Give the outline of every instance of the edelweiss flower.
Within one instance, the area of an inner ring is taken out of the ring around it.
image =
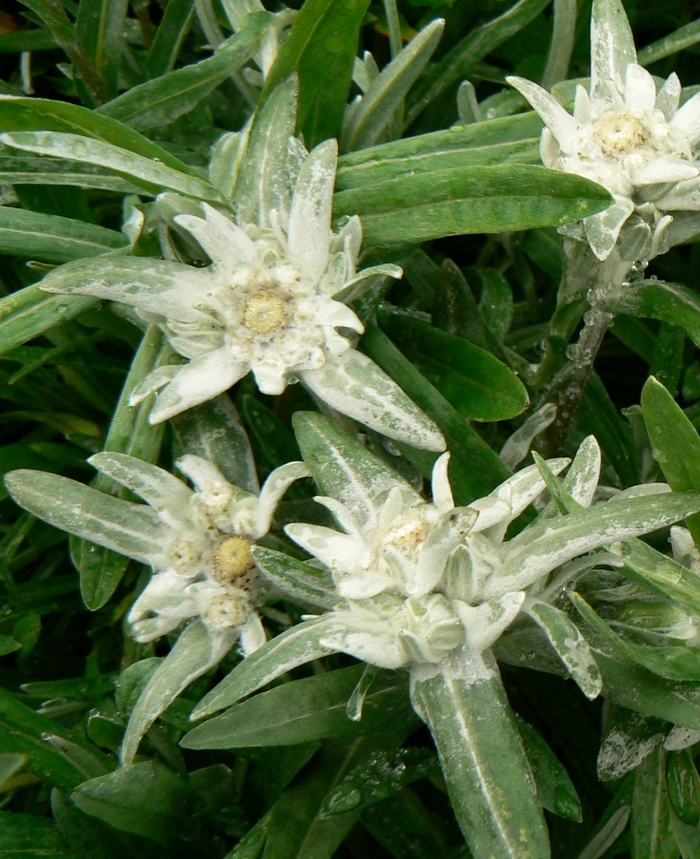
[[[123,257],[116,259],[70,263],[47,275],[40,287],[50,292],[86,294],[134,305],[143,318],[160,326],[174,347],[190,363],[159,368],[144,380],[131,397],[133,404],[160,389],[150,420],[155,424],[220,394],[252,370],[261,392],[271,395],[281,394],[289,383],[301,380],[315,395],[335,409],[387,435],[419,447],[444,451],[444,439],[437,428],[375,363],[353,348],[349,333],[363,333],[363,324],[342,300],[354,297],[362,281],[374,275],[402,276],[396,265],[377,266],[357,273],[356,264],[363,237],[359,218],[351,218],[337,235],[330,229],[337,157],[337,142],[327,141],[308,154],[295,139],[290,145],[298,171],[292,178],[290,210],[268,212],[269,225],[239,224],[206,203],[201,204],[203,218],[184,213],[175,217],[176,223],[193,237],[211,259],[211,265],[200,269],[175,262]]]
[[[610,208],[584,220],[585,236],[597,257],[603,261],[610,256],[624,226],[635,210],[651,230],[651,241],[642,253],[651,259],[663,249],[664,233],[673,219],[667,211],[700,209],[700,171],[692,153],[700,138],[700,96],[695,96],[679,108],[682,85],[674,72],[657,93],[654,78],[638,63],[632,35],[624,9],[619,0],[594,0],[591,26],[591,71],[590,94],[583,85],[577,85],[573,117],[555,98],[536,84],[516,76],[507,79],[530,103],[546,124],[541,140],[540,153],[545,166],[585,176],[603,185],[613,194],[615,202]]]
[[[136,641],[148,642],[173,630],[189,619],[201,618],[218,650],[226,653],[239,637],[242,650],[249,654],[265,643],[265,634],[255,608],[258,593],[257,573],[250,545],[268,532],[276,504],[293,481],[308,474],[305,464],[295,461],[273,471],[258,496],[231,485],[213,464],[199,456],[187,455],[178,459],[178,467],[195,483],[195,490],[165,470],[125,454],[101,452],[88,460],[101,472],[142,497],[148,506],[120,500],[63,477],[22,470],[13,472],[6,478],[9,491],[19,504],[50,523],[153,567],[154,576],[133,606],[128,616]]]
[[[545,632],[555,652],[586,694],[593,699],[601,690],[601,676],[589,646],[568,614],[555,604],[569,585],[597,564],[619,567],[621,558],[611,552],[595,550],[667,525],[698,507],[698,496],[668,495],[668,486],[641,486],[620,493],[608,502],[592,505],[601,467],[600,449],[592,436],[584,441],[563,483],[555,476],[568,465],[569,459],[555,459],[522,469],[486,496],[465,507],[455,507],[447,475],[448,454],[438,459],[433,472],[433,503],[427,503],[407,483],[355,443],[328,444],[329,422],[311,416],[305,419],[319,435],[300,436],[302,451],[323,458],[322,480],[336,488],[335,497],[317,499],[331,511],[341,531],[299,522],[286,527],[287,534],[316,558],[317,575],[289,560],[289,573],[282,572],[284,555],[256,548],[255,559],[270,580],[299,599],[306,579],[310,603],[334,608],[285,633],[252,656],[201,703],[197,716],[232,703],[285,671],[328,652],[343,652],[382,668],[439,671],[448,660],[475,659],[475,665],[522,611]],[[506,541],[507,526],[548,488],[557,496],[559,507],[551,502],[534,522]],[[320,574],[333,585],[319,601]],[[315,475],[317,466],[309,457],[309,467]]]

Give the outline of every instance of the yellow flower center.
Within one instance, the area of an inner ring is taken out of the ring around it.
[[[618,114],[613,116],[603,117],[596,122],[596,130],[599,143],[602,151],[605,155],[613,157],[623,155],[648,142],[650,136],[648,131],[642,123],[635,117],[629,114]]]
[[[418,515],[409,515],[390,527],[385,533],[383,543],[392,545],[405,554],[414,551],[419,552],[428,535],[429,525]]]
[[[269,292],[260,292],[252,295],[245,304],[243,312],[243,325],[254,333],[262,335],[271,333],[284,325],[287,316],[283,300],[276,294]]]
[[[245,537],[233,536],[224,539],[215,546],[212,555],[212,577],[222,584],[234,584],[255,566],[250,549],[251,541]]]

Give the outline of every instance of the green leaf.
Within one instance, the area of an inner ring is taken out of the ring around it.
[[[663,721],[625,708],[615,708],[606,726],[597,760],[597,773],[600,780],[607,781],[618,779],[626,775],[637,767],[655,748],[663,743],[668,727]]]
[[[14,813],[9,811],[0,811],[0,855],[9,859],[68,859],[76,859],[55,823],[49,819],[33,814]]]
[[[635,644],[615,634],[605,622],[593,610],[583,598],[575,593],[571,593],[571,600],[584,618],[607,641],[609,645],[633,662],[637,662],[662,677],[672,680],[700,680],[700,655],[693,647],[646,647],[641,644]]]
[[[256,564],[270,582],[292,599],[303,604],[307,603],[328,610],[335,608],[345,602],[338,595],[327,575],[322,571],[287,555],[261,546],[255,546],[252,551]]]
[[[488,352],[460,337],[441,331],[433,326],[407,315],[379,312],[378,317],[381,328],[460,414],[469,419],[488,421],[506,420],[519,414],[528,406],[528,394],[523,384],[511,370]]]
[[[384,673],[375,679],[365,699],[360,721],[352,721],[347,714],[347,703],[363,673],[363,666],[358,665],[283,684],[234,706],[223,714],[196,727],[184,737],[180,744],[188,749],[219,749],[290,745],[336,736],[351,736],[389,732],[411,723],[415,718],[409,702],[405,679],[400,675]]]
[[[587,634],[603,676],[605,695],[612,701],[636,711],[688,727],[700,730],[700,690],[697,684],[666,680],[642,667],[627,660],[609,647],[602,638],[591,631]]]
[[[0,153],[0,180],[3,184],[42,185],[50,187],[64,185],[85,188],[96,188],[123,193],[140,193],[140,189],[131,183],[90,164],[78,164],[70,161],[45,157],[8,155]]]
[[[310,148],[327,139],[338,135],[352,80],[353,65],[357,51],[359,31],[369,4],[369,0],[306,0],[266,79],[259,104],[263,105],[270,97],[275,87],[296,70],[299,78],[299,99],[298,126],[303,132]]]
[[[452,84],[469,76],[469,71],[488,54],[524,27],[539,15],[548,4],[550,0],[520,0],[503,14],[473,30],[446,53],[430,72],[425,75],[414,91],[406,120],[406,126],[410,125],[428,104],[438,97]]]
[[[76,27],[72,24],[59,0],[21,0],[22,4],[35,13],[48,28],[56,41],[68,56],[73,66],[75,83],[79,94],[90,106],[104,102],[110,98],[109,86],[103,76],[97,69]]]
[[[602,681],[599,669],[588,644],[576,626],[565,613],[551,605],[536,602],[527,612],[544,631],[550,643],[559,656],[572,677],[589,699],[594,699],[602,692]]]
[[[96,225],[60,216],[40,213],[2,205],[0,209],[0,253],[52,262],[65,262],[84,257],[93,257],[128,245],[128,240],[124,234]]]
[[[56,41],[51,33],[47,28],[14,31],[0,34],[0,54],[14,53],[29,51],[55,50],[57,46]]]
[[[203,623],[197,620],[184,629],[175,645],[150,678],[134,707],[127,726],[121,753],[121,758],[124,765],[132,764],[142,738],[155,721],[189,684],[220,662],[232,645],[234,638],[229,634],[212,635]]]
[[[132,392],[147,374],[158,367],[170,362],[174,353],[163,333],[154,325],[147,330],[135,355],[116,408],[104,444],[104,451],[126,453],[152,463],[158,457],[165,426],[150,424],[148,417],[152,404],[152,397],[147,398],[137,406],[131,406],[129,402]],[[128,561],[123,555],[91,542],[71,537],[71,554],[75,564],[80,572],[81,594],[87,607],[95,611],[104,605],[113,594],[126,570]],[[122,488],[107,477],[100,475],[93,481],[96,489],[114,494],[122,494]]]
[[[36,284],[4,297],[0,301],[0,354],[4,354],[30,340],[57,325],[74,318],[98,303],[98,299],[88,296],[76,296],[50,295],[40,290]]]
[[[256,223],[261,226],[270,226],[270,213],[274,210],[288,212],[291,206],[291,178],[289,170],[290,139],[295,133],[298,92],[298,82],[296,76],[292,76],[289,80],[277,86],[265,102],[260,104],[256,111],[245,154],[239,157],[245,157],[245,169],[240,170],[233,196],[238,208],[238,218],[241,223]]]
[[[143,72],[146,80],[163,76],[172,70],[183,42],[189,29],[195,10],[194,0],[168,0],[166,7],[145,61]]]
[[[420,410],[392,378],[373,361],[362,353],[355,350],[348,350],[341,356],[326,360],[321,368],[301,371],[299,375],[305,386],[323,402],[343,414],[394,440],[420,449],[441,452],[445,450],[445,440],[434,422]]]
[[[16,502],[40,518],[52,525],[145,563],[161,557],[170,532],[150,507],[118,499],[68,478],[43,472],[20,469],[9,474],[5,478],[8,489]]]
[[[642,762],[635,771],[635,778],[631,819],[632,853],[633,859],[677,859],[678,850],[670,825],[670,813],[666,780],[666,754],[660,744]]]
[[[133,857],[149,855],[153,848],[153,844],[136,836],[120,832],[97,818],[88,815],[79,810],[67,794],[55,787],[51,793],[51,811],[60,831],[71,848],[79,859],[129,859]],[[169,851],[163,851],[158,859],[170,859]]]
[[[405,138],[343,155],[339,159],[336,191],[343,191],[419,174],[465,167],[504,165],[511,162],[524,163],[539,163],[539,139],[543,123],[534,112],[478,123],[466,127],[455,126],[447,130]]]
[[[27,755],[26,769],[48,783],[61,788],[70,789],[96,774],[105,772],[112,764],[111,760],[96,749],[81,741],[74,733],[55,721],[34,711],[18,701],[7,691],[0,689],[0,753],[20,754]]]
[[[150,159],[158,161],[176,171],[201,179],[200,173],[136,131],[115,120],[83,107],[57,100],[15,97],[9,98],[0,96],[0,131],[50,131],[80,135],[105,142]]]
[[[113,773],[84,782],[72,793],[71,798],[80,810],[105,822],[119,830],[136,834],[157,841],[164,841],[177,834],[187,837],[195,833],[198,825],[192,816],[196,806],[196,795],[184,779],[156,761],[143,761],[127,767],[122,767]]]
[[[351,151],[364,149],[376,144],[391,125],[409,90],[422,72],[436,48],[444,29],[445,23],[443,19],[437,19],[420,31],[413,39],[382,71],[364,94],[359,102],[354,102],[347,108],[341,140],[342,149]]]
[[[650,377],[644,386],[641,399],[643,414],[654,457],[659,464],[669,484],[674,491],[700,490],[700,438],[697,432],[669,391],[653,377]],[[692,535],[696,546],[700,546],[700,516],[690,516],[687,520],[686,524]]]
[[[460,167],[400,177],[368,186],[340,192],[334,198],[334,217],[359,215],[362,221],[365,243],[369,245],[414,244],[442,237],[472,233],[494,233],[560,225],[587,217],[608,207],[611,199],[607,191],[589,180],[579,176],[530,165],[504,165],[477,167]]]
[[[243,416],[251,434],[251,442],[255,450],[255,460],[262,473],[266,474],[283,464],[300,458],[298,447],[293,436],[287,427],[274,412],[254,397],[246,394],[241,397],[240,405]]]
[[[697,826],[700,821],[700,782],[691,751],[687,749],[669,753],[667,763],[667,781],[669,801],[674,812],[682,821],[690,826]]]
[[[4,144],[13,148],[42,155],[47,155],[81,163],[95,164],[128,180],[148,193],[155,195],[164,190],[174,191],[194,198],[220,203],[222,198],[209,182],[200,176],[196,177],[161,162],[161,158],[150,158],[109,143],[76,134],[50,131],[46,132],[18,131],[0,135],[0,139]]]
[[[438,825],[434,815],[429,812],[416,794],[409,789],[404,789],[398,796],[383,800],[365,809],[362,815],[362,824],[389,853],[398,859],[433,859],[437,856],[449,855],[446,836],[443,826]]]
[[[333,617],[319,617],[300,623],[271,640],[244,660],[202,699],[192,713],[191,718],[195,720],[232,705],[293,668],[334,652],[320,643],[325,636],[333,627]]]
[[[486,586],[485,596],[494,596],[506,587],[510,590],[526,587],[546,572],[579,555],[621,540],[626,540],[669,525],[700,509],[700,496],[694,493],[666,493],[662,495],[625,498],[619,505],[614,500],[573,513],[556,520],[545,520],[531,526],[528,530],[527,544],[511,551],[500,569],[497,580],[492,579]]]
[[[694,292],[679,284],[648,280],[644,280],[635,283],[627,284],[623,290],[617,290],[615,294],[601,300],[599,307],[607,312],[618,313],[625,313],[631,316],[653,318],[683,329],[696,345],[700,345],[700,297]]]
[[[229,398],[223,395],[178,415],[172,421],[177,436],[185,452],[202,457],[213,463],[230,483],[247,491],[257,493],[259,489],[255,466],[249,441],[237,411]]]
[[[230,75],[238,71],[258,50],[261,38],[275,19],[268,13],[263,12],[247,15],[241,30],[221,45],[211,57],[148,81],[127,91],[117,98],[100,108],[99,112],[136,129],[163,127],[191,110]]]
[[[700,612],[700,585],[697,574],[691,571],[671,558],[664,555],[640,540],[633,540],[612,546],[611,550],[625,561],[624,571],[625,575],[655,593],[659,594],[691,612],[696,613]]]
[[[78,15],[76,21],[76,36],[81,40],[94,63],[95,68],[105,82],[111,96],[115,95],[118,90],[119,78],[128,0],[82,0],[78,8]]]
[[[640,50],[638,54],[638,61],[640,65],[646,66],[679,52],[699,42],[700,38],[700,20],[695,20],[678,28],[671,33]]]
[[[376,326],[371,325],[364,336],[362,346],[369,356],[390,375],[423,410],[433,419],[444,434],[448,447],[454,455],[450,463],[451,482],[457,504],[464,505],[487,494],[510,475],[510,471],[491,448],[438,391],[433,387]]]
[[[528,724],[514,713],[514,719],[520,733],[525,753],[535,781],[539,800],[544,808],[564,818],[578,822],[582,821],[582,811],[581,804],[574,785],[564,767],[544,739]]]
[[[547,831],[538,800],[535,784],[506,697],[494,659],[488,654],[485,658],[463,651],[430,671],[414,670],[412,681],[412,698],[414,705],[430,729],[437,747],[454,811],[474,859],[526,859],[546,859],[550,855]]]

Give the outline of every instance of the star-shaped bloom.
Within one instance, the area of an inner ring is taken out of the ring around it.
[[[294,138],[289,159],[297,166],[290,179],[290,209],[266,212],[264,227],[254,223],[237,223],[230,215],[202,202],[199,214],[179,214],[173,219],[208,255],[212,263],[203,269],[177,262],[131,257],[76,261],[53,271],[43,281],[40,288],[52,292],[90,295],[132,305],[143,318],[160,326],[177,352],[189,360],[186,364],[161,367],[148,376],[133,394],[132,405],[159,390],[150,422],[158,423],[224,392],[251,371],[262,393],[280,395],[290,383],[300,380],[313,394],[333,408],[389,436],[422,448],[444,451],[444,439],[435,425],[374,362],[354,348],[352,338],[365,330],[355,312],[343,302],[355,297],[374,275],[401,277],[401,268],[385,264],[357,272],[357,262],[363,237],[359,218],[351,218],[337,234],[330,228],[337,158],[337,142],[325,141],[309,154]]]
[[[556,98],[533,82],[516,76],[507,79],[530,103],[546,124],[541,140],[540,153],[545,166],[585,176],[606,187],[613,195],[615,202],[610,208],[584,220],[585,236],[597,257],[603,261],[610,256],[623,228],[635,209],[652,229],[652,241],[643,254],[653,258],[663,246],[664,233],[673,219],[668,211],[700,209],[700,170],[692,154],[700,138],[700,96],[695,96],[680,107],[681,85],[676,73],[671,74],[658,92],[653,76],[639,65],[629,23],[620,0],[594,0],[591,25],[591,70],[590,91],[580,84],[576,88],[573,116],[567,112]]]
[[[213,464],[200,456],[186,455],[177,460],[178,468],[193,481],[195,489],[165,470],[126,454],[101,452],[88,460],[103,474],[140,496],[147,504],[137,504],[108,495],[63,477],[25,470],[11,472],[6,481],[14,500],[36,515],[65,530],[151,566],[155,574],[132,607],[128,617],[136,641],[147,642],[160,637],[192,619],[201,618],[210,635],[226,652],[238,638],[244,654],[252,652],[265,643],[265,634],[256,610],[258,591],[257,573],[250,546],[268,532],[276,505],[291,483],[309,473],[303,462],[290,462],[271,473],[258,496],[230,484]]]
[[[344,652],[379,668],[425,670],[419,666],[440,666],[457,653],[471,653],[480,659],[522,613],[540,627],[564,665],[591,699],[601,691],[601,676],[587,642],[565,609],[566,588],[597,564],[619,566],[620,558],[603,548],[673,523],[700,505],[699,496],[669,495],[667,486],[636,486],[603,503],[593,503],[601,468],[600,448],[592,436],[584,441],[563,482],[557,476],[570,462],[565,458],[541,461],[516,473],[488,495],[464,507],[455,507],[447,474],[448,454],[438,459],[433,471],[432,502],[426,502],[409,484],[355,444],[328,442],[332,432],[320,417],[309,417],[315,440],[299,440],[313,474],[318,465],[309,457],[323,457],[322,482],[334,488],[334,497],[317,498],[332,514],[340,530],[304,523],[286,525],[287,534],[316,558],[306,571],[290,560],[289,573],[281,572],[284,556],[265,549],[254,549],[256,560],[270,580],[299,599],[308,582],[308,602],[331,609],[267,644],[231,675],[226,693],[213,691],[199,707],[198,716],[232,702],[231,687],[243,696],[288,669],[330,651]],[[545,506],[538,518],[508,540],[507,527],[548,489],[558,500]]]

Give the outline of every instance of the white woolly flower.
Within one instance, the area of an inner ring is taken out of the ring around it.
[[[512,543],[502,543],[507,527],[546,487],[536,465],[525,469],[486,496],[465,507],[455,507],[447,473],[449,453],[437,460],[433,473],[433,503],[428,503],[405,482],[395,480],[375,514],[363,517],[335,499],[319,497],[345,533],[316,525],[297,523],[286,526],[287,534],[326,566],[347,606],[334,611],[335,631],[324,638],[323,643],[381,667],[394,668],[413,662],[441,663],[451,651],[467,642],[480,651],[489,646],[517,615],[525,600],[523,588],[561,563],[558,559],[527,575],[527,581],[498,580],[500,569],[509,560]],[[551,470],[559,473],[569,462],[568,458],[549,461]]]
[[[206,252],[212,263],[202,269],[171,261],[123,257],[69,263],[46,276],[40,287],[50,292],[87,294],[132,305],[143,318],[162,327],[174,349],[190,362],[161,367],[151,373],[133,393],[132,405],[159,390],[150,419],[155,424],[221,394],[251,371],[262,393],[280,395],[290,383],[301,380],[315,396],[339,411],[391,437],[422,448],[445,450],[444,438],[435,425],[372,360],[353,348],[351,337],[365,330],[355,313],[344,302],[362,290],[362,282],[375,275],[401,277],[403,271],[395,265],[381,265],[358,272],[356,267],[363,235],[358,217],[351,218],[337,235],[330,229],[338,143],[328,140],[309,153],[292,138],[290,160],[298,169],[292,171],[289,211],[267,211],[264,224],[239,223],[206,203],[201,204],[202,217],[190,214],[175,215],[174,221]]]
[[[516,76],[507,79],[530,103],[546,124],[541,140],[540,153],[545,166],[587,177],[606,187],[613,195],[615,202],[609,209],[584,220],[585,236],[600,261],[609,257],[625,224],[636,209],[652,229],[652,241],[645,253],[651,257],[659,252],[672,217],[666,212],[676,210],[698,210],[700,206],[700,171],[692,154],[700,138],[700,97],[694,96],[679,109],[682,85],[674,72],[658,91],[653,76],[638,64],[631,31],[620,0],[595,0],[591,25],[591,75],[590,92],[582,85],[577,85],[573,116],[569,114],[555,98],[536,84]]]
[[[186,620],[200,616],[213,637],[240,638],[241,648],[247,655],[265,643],[265,634],[255,608],[258,594],[258,577],[250,546],[268,532],[276,504],[293,481],[308,474],[306,466],[299,462],[286,464],[271,473],[258,496],[231,485],[211,462],[198,456],[186,455],[177,460],[178,467],[195,483],[194,491],[177,478],[152,465],[149,486],[132,486],[156,511],[166,530],[161,552],[149,558],[155,574],[134,604],[128,616],[136,641],[147,642],[170,632]],[[125,484],[131,474],[139,475],[139,465],[134,466],[125,455],[102,453],[91,458],[91,462],[104,473]]]

